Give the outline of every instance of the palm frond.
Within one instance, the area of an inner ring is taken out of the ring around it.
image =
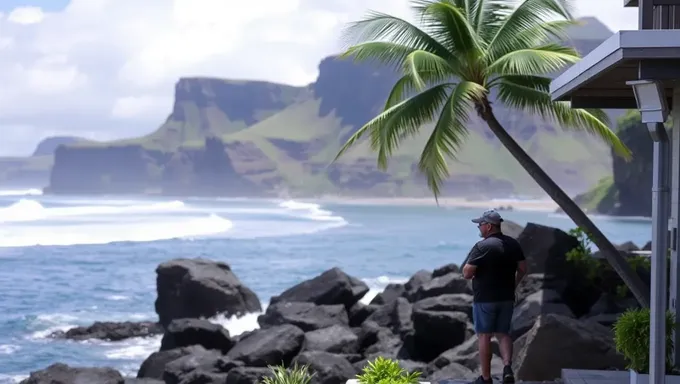
[[[625,159],[631,159],[631,152],[609,127],[609,119],[603,111],[595,109],[573,109],[568,102],[553,102],[549,93],[550,78],[538,76],[505,76],[495,79],[492,85],[498,89],[498,99],[508,106],[524,110],[528,112],[537,114],[544,118],[555,122],[566,129],[585,131],[600,139],[613,148],[614,152]]]
[[[339,56],[341,59],[352,58],[356,62],[362,62],[374,60],[387,66],[401,66],[408,55],[412,53],[415,49],[403,45],[390,42],[380,41],[371,41],[352,46]]]
[[[409,75],[404,75],[396,82],[389,94],[385,103],[383,110],[387,110],[396,105],[400,103],[406,98],[414,93],[418,91],[418,87],[414,83],[412,77]]]
[[[515,8],[515,1],[507,0],[464,0],[470,3],[470,14],[468,17],[474,29],[481,40],[486,43],[492,39],[495,32],[512,12]]]
[[[360,43],[382,41],[388,41],[394,44],[407,47],[413,50],[423,50],[434,53],[442,57],[451,57],[452,55],[446,48],[435,39],[424,31],[404,19],[378,12],[371,12],[363,19],[349,24],[342,34],[342,38],[349,47]]]
[[[579,22],[574,20],[552,20],[534,26],[525,30],[518,34],[512,39],[508,39],[502,49],[497,48],[486,51],[486,62],[490,63],[507,54],[514,51],[533,48],[539,46],[552,42],[568,42],[569,38],[567,32],[567,28],[579,24]]]
[[[456,74],[456,68],[453,67],[459,63],[452,62],[426,51],[419,50],[410,53],[404,61],[403,70],[405,76],[410,76],[417,89],[422,91],[426,87],[428,82],[441,82],[450,81]]]
[[[446,99],[452,84],[444,83],[433,87],[403,101],[387,109],[367,123],[351,136],[342,147],[332,162],[336,161],[353,146],[367,133],[370,135],[370,147],[378,153],[378,168],[386,170],[390,156],[398,147],[401,140],[415,134],[420,127],[434,120],[436,113],[440,110]]]
[[[463,10],[450,1],[444,0],[437,1],[429,0],[414,0],[413,5],[414,9],[418,9],[420,13],[420,19],[424,31],[426,32],[443,45],[450,52],[455,52],[457,56],[474,57],[480,53],[481,47],[476,34],[468,20]]]
[[[475,100],[481,99],[486,91],[482,86],[472,82],[465,81],[458,84],[454,89],[442,109],[436,124],[422,152],[418,165],[419,169],[426,177],[428,186],[437,200],[441,192],[441,185],[449,175],[447,160],[453,158],[467,136],[467,129],[465,124],[468,120],[469,112]]]
[[[514,50],[518,40],[518,36],[525,34],[527,30],[533,29],[543,24],[552,20],[573,20],[570,7],[568,0],[525,0],[495,28],[495,32],[488,43],[488,51],[493,60],[497,57],[502,56]]]
[[[494,75],[502,76],[507,75],[542,75],[556,72],[565,66],[576,62],[581,59],[575,49],[555,43],[549,43],[541,46],[513,51],[508,53],[489,64],[486,69],[488,78]]]

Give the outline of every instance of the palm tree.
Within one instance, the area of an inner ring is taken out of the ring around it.
[[[630,159],[630,151],[607,126],[608,118],[601,110],[572,109],[568,102],[552,102],[549,92],[550,75],[580,59],[576,50],[558,42],[566,40],[565,28],[575,24],[567,0],[523,0],[518,4],[512,0],[413,0],[412,5],[419,27],[403,19],[386,14],[374,12],[347,27],[346,36],[351,38],[350,47],[343,55],[358,61],[373,60],[402,69],[403,75],[394,86],[385,104],[384,111],[360,128],[340,150],[335,160],[367,134],[372,149],[377,152],[378,167],[387,169],[389,159],[402,141],[417,134],[423,125],[434,122],[434,127],[423,149],[418,165],[435,197],[439,196],[442,184],[449,175],[447,163],[464,144],[467,131],[466,123],[472,113],[476,113],[511,154],[538,184],[578,226],[586,231],[643,307],[649,305],[649,290],[612,244],[580,208],[517,143],[498,121],[489,98],[491,89],[497,91],[497,100],[509,106],[542,116],[567,129],[586,131],[610,145],[618,155]]]

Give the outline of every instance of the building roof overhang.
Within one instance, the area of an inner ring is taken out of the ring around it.
[[[550,83],[550,91],[552,99],[558,101],[570,101],[574,108],[602,108],[621,109],[638,108],[631,87],[625,82],[640,79],[659,81],[663,86],[670,101],[673,84],[680,79],[680,30],[637,30],[635,31],[620,31],[612,36],[578,62],[569,68]]]

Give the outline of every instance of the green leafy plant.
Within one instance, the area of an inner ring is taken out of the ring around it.
[[[593,243],[589,234],[581,228],[577,227],[567,232],[578,240],[578,245],[566,254],[567,261],[580,271],[581,274],[587,278],[589,282],[605,293],[613,294],[621,298],[626,297],[630,292],[624,282],[617,278],[615,285],[608,284],[607,277],[616,276],[609,264],[593,257],[592,247]],[[651,271],[651,266],[650,259],[644,256],[628,255],[624,258],[634,271]]]
[[[408,373],[396,361],[379,356],[365,367],[362,374],[357,375],[360,384],[418,384],[421,372]]]
[[[260,384],[309,384],[315,374],[310,374],[308,365],[297,366],[299,365],[295,364],[289,369],[282,365],[276,366],[269,366],[272,376],[263,378]]]
[[[592,257],[592,249],[591,251],[592,242],[589,236],[582,228],[578,227],[570,230],[568,233],[575,238],[576,238],[579,244],[565,255],[568,261],[583,271],[588,279],[593,280],[598,277],[599,262]]]
[[[633,309],[627,311],[618,318],[614,326],[614,337],[617,351],[623,354],[628,362],[628,368],[634,370],[639,373],[649,373],[649,349],[650,327],[650,309]],[[672,333],[668,331],[675,329],[676,323],[673,312],[672,314],[669,310],[666,314],[666,357],[665,355],[667,373],[673,373],[673,358],[672,356],[674,348]]]

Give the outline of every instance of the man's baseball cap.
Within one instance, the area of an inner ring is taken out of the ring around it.
[[[479,224],[483,223],[487,223],[495,225],[500,225],[504,220],[498,212],[494,210],[487,210],[478,218],[472,219],[472,222]]]

